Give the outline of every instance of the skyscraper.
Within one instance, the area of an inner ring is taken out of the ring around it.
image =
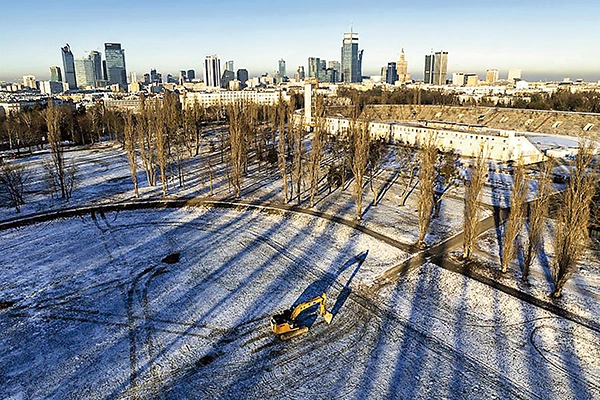
[[[245,88],[247,85],[246,81],[247,83],[249,76],[248,71],[245,69],[238,69],[236,75],[237,80],[240,81],[240,84],[242,88]]]
[[[102,65],[102,60],[101,53],[97,51],[91,51],[89,57],[93,64],[94,73],[95,85],[95,86],[99,86],[98,82],[102,80],[103,80]]]
[[[150,72],[150,82],[153,83],[162,83],[162,76],[159,77],[160,74],[158,73],[156,69],[151,69]]]
[[[427,55],[425,57],[425,62],[424,79],[425,83],[429,84],[438,85],[445,85],[446,81],[447,73],[448,56],[448,52],[436,52],[435,54]]]
[[[318,68],[317,73],[317,77],[319,81],[324,82],[329,82],[328,78],[327,77],[327,61],[324,59],[320,59]]]
[[[358,47],[358,34],[352,31],[349,33],[344,33],[341,51],[341,73],[343,82],[347,83],[362,82],[362,77],[361,65],[362,63],[362,51],[359,52]]]
[[[51,66],[50,69],[50,81],[55,82],[62,82],[62,77],[61,68],[58,66]]]
[[[233,71],[226,69],[223,73],[221,77],[221,88],[226,89],[230,88],[229,87],[229,83],[234,80],[236,79],[236,75]]]
[[[405,56],[404,49],[402,49],[399,60],[396,63],[396,68],[398,76],[398,80],[403,83],[411,80],[411,76],[408,72],[408,64],[406,60],[405,61]]]
[[[122,49],[120,43],[105,43],[105,50],[106,66],[108,78],[108,82],[111,84],[118,84],[126,90],[127,86],[127,74],[126,69],[124,49]]]
[[[210,55],[206,57],[204,63],[204,78],[206,86],[211,87],[220,87],[221,69],[220,64],[220,60],[218,55]]]
[[[432,84],[433,78],[433,70],[432,72],[433,67],[434,55],[432,54],[430,55],[426,55],[425,57],[424,78],[424,83],[428,84]]]
[[[70,90],[74,90],[77,89],[77,83],[75,73],[74,58],[70,48],[70,46],[67,42],[66,46],[62,47],[61,48],[63,63],[63,67],[65,78]]]
[[[102,77],[104,81],[108,81],[108,76],[107,69],[106,60],[102,60]]]
[[[298,81],[299,80],[304,80],[306,76],[305,73],[304,66],[299,66],[297,70]]]
[[[389,62],[386,69],[386,73],[384,77],[386,83],[391,84],[393,85],[398,79],[397,66],[396,62]]]
[[[195,74],[195,70],[193,69],[191,69],[187,71],[187,79],[190,81],[194,80],[196,76]]]
[[[335,73],[334,76],[335,76],[335,80],[333,81],[337,82],[340,80],[341,74],[341,65],[339,61],[329,61],[328,64],[328,69],[331,69],[336,72]]]
[[[230,60],[225,63],[225,70],[232,71],[230,72],[235,72],[234,65],[234,61],[232,60]]]
[[[285,60],[281,59],[278,62],[278,72],[280,77],[282,78],[285,76],[287,76],[286,65],[286,64]]]
[[[179,85],[183,85],[187,80],[187,72],[184,70],[180,70],[179,75],[178,81]]]
[[[309,57],[308,60],[308,77],[314,78],[318,78],[318,73],[321,63],[320,64],[320,59],[317,57]]]
[[[434,56],[433,82],[433,84],[442,86],[446,84],[447,73],[448,57],[448,52],[436,52]]]
[[[360,50],[358,56],[358,77],[357,77],[359,82],[362,82],[362,70],[363,56],[364,50]]]
[[[76,79],[78,87],[82,89],[95,86],[95,78],[93,61],[89,58],[77,58],[74,60]]]

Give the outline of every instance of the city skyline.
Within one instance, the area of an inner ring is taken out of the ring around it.
[[[331,3],[335,13],[319,13],[308,0],[301,9],[290,7],[264,13],[266,1],[247,3],[237,1],[184,3],[172,8],[165,3],[133,1],[123,4],[112,0],[79,8],[64,0],[48,4],[27,0],[3,6],[6,16],[15,15],[0,26],[0,35],[11,38],[0,43],[0,80],[17,80],[30,73],[41,79],[49,78],[49,66],[62,65],[60,47],[69,42],[74,58],[82,58],[94,50],[104,53],[103,44],[110,42],[121,43],[127,51],[127,70],[142,73],[154,68],[165,73],[177,74],[180,69],[201,71],[205,55],[216,54],[222,59],[235,61],[236,66],[249,70],[251,75],[277,71],[279,59],[285,59],[289,74],[300,66],[307,67],[307,57],[319,56],[324,59],[340,61],[340,45],[343,34],[353,29],[360,36],[360,49],[364,49],[363,75],[379,75],[382,67],[398,59],[403,47],[412,78],[423,79],[424,57],[433,50],[449,52],[448,73],[459,72],[484,74],[487,69],[498,69],[502,79],[512,67],[522,69],[524,80],[559,79],[566,76],[594,81],[600,79],[600,55],[586,50],[586,45],[595,41],[600,35],[594,28],[594,18],[600,6],[588,0],[577,0],[568,4],[552,0],[520,2],[509,0],[499,4],[489,1],[428,1],[412,4],[384,1],[372,6],[356,1]],[[24,31],[23,20],[16,17],[28,15],[29,22]],[[143,18],[132,18],[146,10]]]

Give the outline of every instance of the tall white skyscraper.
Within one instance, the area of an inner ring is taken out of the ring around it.
[[[211,87],[220,87],[221,70],[220,65],[220,60],[218,55],[210,55],[206,56],[204,64],[204,78],[206,86]]]

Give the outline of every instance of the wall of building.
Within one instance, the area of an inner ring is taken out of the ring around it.
[[[212,93],[200,92],[187,92],[181,95],[181,102],[186,107],[192,107],[195,102],[197,101],[199,105],[206,107],[210,106],[231,104],[237,101],[242,101],[253,102],[259,104],[275,104],[279,101],[280,97],[285,101],[289,101],[289,96],[283,92],[277,91],[225,91],[221,92]]]
[[[490,129],[473,129],[469,127],[455,127],[450,124],[408,123],[382,122],[369,122],[369,128],[371,135],[387,140],[412,146],[419,146],[430,138],[434,140],[436,147],[443,151],[453,150],[464,157],[477,157],[482,151],[486,158],[502,162],[513,161],[521,161],[527,164],[543,161],[544,156],[527,138],[514,131],[509,131]],[[350,130],[351,120],[344,118],[327,118],[325,125],[327,130],[334,135]]]

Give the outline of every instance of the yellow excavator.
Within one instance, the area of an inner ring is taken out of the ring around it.
[[[276,334],[280,335],[281,340],[287,340],[299,336],[308,332],[309,328],[306,326],[302,326],[297,323],[297,319],[302,312],[316,305],[319,305],[319,313],[329,325],[334,315],[326,310],[326,302],[327,298],[325,292],[323,294],[293,307],[273,316],[270,321],[272,331]]]

